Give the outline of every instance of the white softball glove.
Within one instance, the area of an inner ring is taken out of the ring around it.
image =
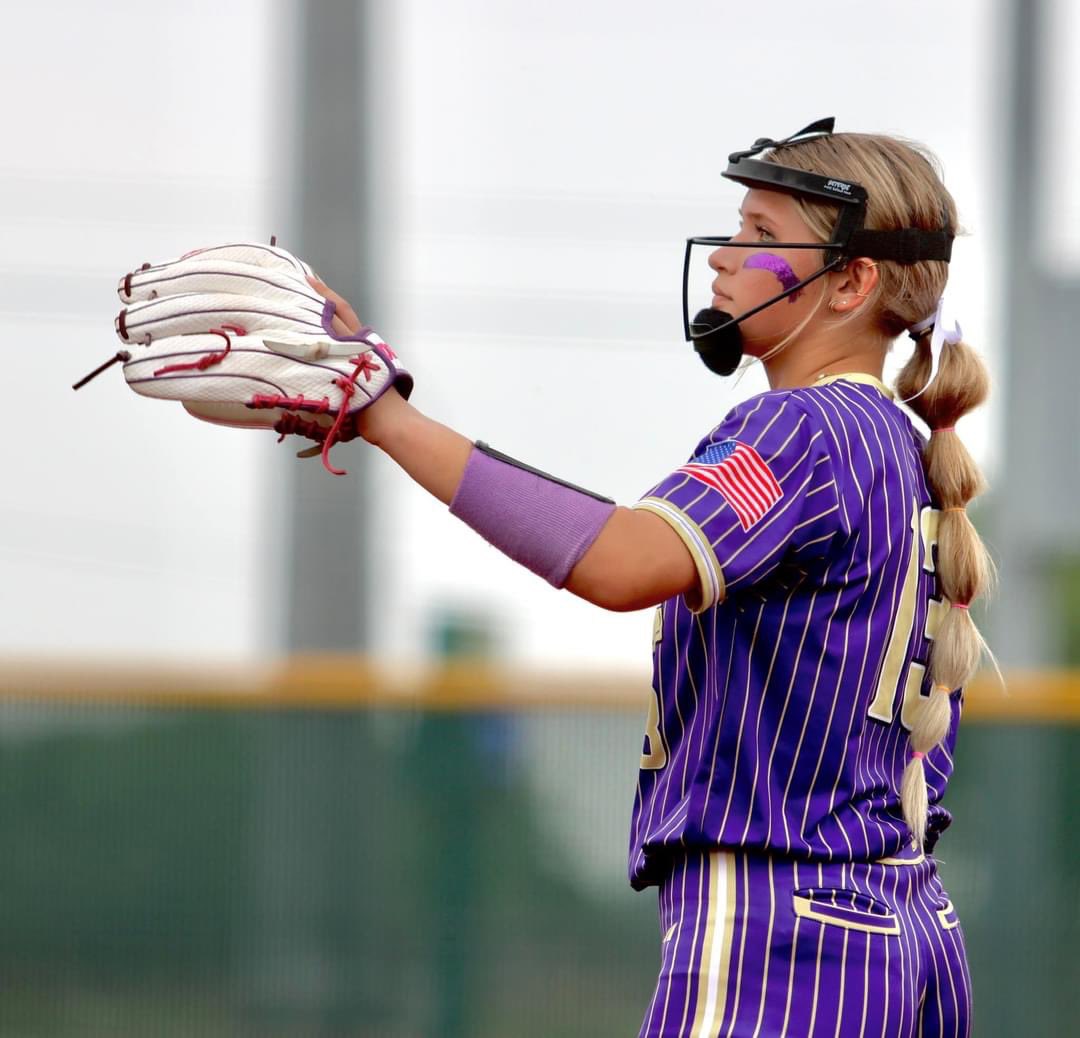
[[[196,250],[170,262],[145,265],[121,278],[117,293],[126,305],[115,320],[116,332],[128,348],[120,353],[126,380],[133,390],[147,396],[181,401],[186,410],[202,420],[238,427],[271,428],[281,435],[296,434],[318,441],[324,463],[332,473],[343,474],[328,463],[331,444],[356,437],[356,415],[394,385],[407,398],[412,389],[412,377],[399,363],[393,350],[369,327],[346,336],[334,329],[335,302],[320,295],[306,279],[314,274],[310,267],[285,250],[272,245],[241,243]]]

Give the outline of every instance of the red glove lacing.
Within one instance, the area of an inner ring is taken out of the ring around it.
[[[196,362],[168,365],[153,372],[154,377],[168,373],[179,371],[194,370],[203,371],[214,365],[221,363],[231,350],[231,340],[227,332],[231,331],[240,336],[246,335],[246,329],[237,325],[226,324],[219,328],[209,329],[207,334],[214,334],[222,336],[226,342],[225,350],[217,353],[211,353],[204,356]]]
[[[308,421],[298,415],[286,413],[273,427],[280,435],[279,441],[289,434],[299,434],[322,443],[321,457],[325,468],[334,475],[346,475],[346,470],[333,468],[329,460],[329,451],[335,442],[347,442],[359,435],[354,422],[350,425],[346,424],[349,418],[349,404],[356,390],[356,381],[362,373],[366,382],[370,382],[372,373],[382,370],[369,351],[348,359],[355,367],[351,373],[336,378],[332,381],[343,393],[333,424],[328,429],[314,421]],[[290,411],[304,411],[314,413],[329,413],[332,407],[326,396],[320,401],[310,401],[301,396],[293,398],[277,395],[255,394],[248,403],[247,407],[258,408],[280,407]]]

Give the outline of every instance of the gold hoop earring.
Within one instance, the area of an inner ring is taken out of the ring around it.
[[[856,291],[854,294],[861,298],[866,298],[870,293],[869,291],[865,292],[860,292]],[[877,263],[872,261],[867,263],[867,267],[876,269],[878,265]]]
[[[829,309],[833,312],[840,312],[843,305],[834,300],[829,302]]]

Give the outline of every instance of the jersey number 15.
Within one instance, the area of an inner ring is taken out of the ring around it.
[[[926,668],[924,664],[912,660],[904,672],[915,619],[921,567],[927,574],[935,571],[934,557],[940,512],[928,506],[920,511],[916,502],[912,507],[911,526],[914,534],[895,620],[892,627],[875,694],[868,710],[869,717],[890,724],[893,720],[897,688],[903,680],[903,692],[900,719],[906,729],[911,730],[919,706]],[[923,632],[927,639],[933,640],[948,603],[930,598]],[[924,562],[919,566],[920,545]]]

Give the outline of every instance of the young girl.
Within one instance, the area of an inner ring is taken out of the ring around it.
[[[982,643],[966,609],[988,582],[987,556],[963,508],[980,489],[980,476],[953,427],[987,396],[986,371],[969,347],[932,321],[947,280],[947,263],[933,235],[952,240],[956,205],[923,153],[891,137],[819,132],[733,156],[728,175],[748,185],[739,233],[709,255],[718,327],[781,295],[738,325],[744,352],[764,363],[772,389],[738,406],[696,446],[692,457],[630,508],[620,508],[522,467],[424,417],[394,392],[360,413],[360,432],[497,546],[553,583],[609,610],[659,606],[654,627],[654,686],[632,824],[630,875],[634,887],[659,886],[662,945],[660,977],[641,1035],[967,1035],[970,1027],[970,990],[961,931],[929,852],[951,819],[940,803],[951,771],[962,687],[978,664]],[[914,352],[891,391],[881,380],[885,354],[904,331],[913,331]],[[804,190],[815,176],[838,186],[838,201]],[[926,442],[898,404],[905,401],[931,430]],[[850,221],[850,192],[863,188],[862,220]],[[842,255],[819,246],[862,234]],[[766,163],[813,176],[771,177]],[[784,243],[818,243],[818,249],[778,249]]]
[[[343,395],[336,418],[330,402],[285,393],[251,398],[236,414],[273,407],[275,427],[330,442],[360,433],[497,547],[552,583],[609,610],[657,607],[653,638],[654,679],[632,822],[629,869],[632,886],[660,888],[660,977],[641,1029],[641,1036],[958,1036],[970,1033],[970,990],[961,930],[930,853],[951,818],[940,805],[950,774],[963,693],[983,650],[967,607],[987,586],[990,564],[964,507],[981,488],[980,476],[956,434],[955,423],[987,396],[987,378],[979,359],[940,316],[957,211],[927,156],[892,137],[834,133],[829,119],[782,141],[763,140],[732,157],[725,175],[748,187],[736,236],[690,240],[711,245],[712,306],[685,324],[708,367],[729,374],[745,353],[765,365],[771,389],[739,405],[698,443],[691,456],[629,509],[557,480],[427,419],[404,399],[411,382],[344,299],[313,278],[326,308],[296,318],[337,339],[370,344],[333,383]],[[284,365],[282,354],[231,342],[238,326],[224,323],[189,347],[213,351],[197,362],[175,363],[176,339],[158,346],[173,362],[127,360],[125,374],[136,389],[181,398],[197,382],[221,394],[228,365]],[[169,305],[147,286],[162,275],[148,267],[122,281],[121,298],[151,300],[122,313],[117,328],[127,343]],[[881,381],[885,355],[904,331],[915,347],[893,390]],[[223,322],[262,320],[266,303],[235,313],[207,309]],[[187,403],[194,414],[235,422],[216,405]],[[345,422],[346,405],[363,391],[372,401]],[[902,403],[926,422],[928,440],[913,428]]]

